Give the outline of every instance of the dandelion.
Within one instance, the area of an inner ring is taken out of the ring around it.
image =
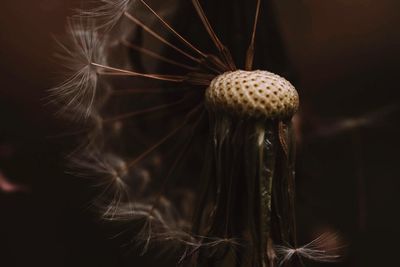
[[[94,127],[89,136],[89,143],[72,155],[76,174],[96,178],[104,189],[96,202],[104,219],[112,221],[125,221],[139,226],[134,240],[141,245],[143,254],[153,245],[166,246],[180,252],[177,263],[183,265],[197,265],[274,266],[279,262],[278,256],[283,253],[286,262],[295,254],[308,258],[310,245],[297,249],[283,249],[283,243],[296,248],[296,228],[294,200],[294,165],[295,143],[291,120],[299,105],[298,93],[289,81],[271,72],[254,69],[256,35],[261,9],[261,0],[256,1],[252,30],[245,58],[244,70],[239,69],[231,53],[218,36],[199,1],[192,0],[193,9],[215,49],[215,54],[203,50],[176,30],[170,22],[146,1],[104,0],[96,7],[79,13],[71,22],[72,48],[61,43],[68,57],[64,59],[75,72],[63,84],[51,90],[56,102],[63,104],[63,109],[73,113],[72,118],[86,118]],[[144,35],[161,45],[168,53],[164,53],[145,43]],[[158,23],[149,23],[136,10],[141,10]],[[163,63],[175,73],[159,73]],[[145,63],[150,59],[156,62],[155,67]],[[128,62],[126,58],[136,59]]]

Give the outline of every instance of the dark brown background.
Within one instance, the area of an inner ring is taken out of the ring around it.
[[[298,190],[299,226],[305,233],[299,238],[304,241],[321,229],[339,231],[347,245],[346,260],[340,266],[395,266],[399,244],[399,195],[400,191],[399,172],[399,87],[398,83],[400,55],[400,2],[396,0],[340,0],[332,1],[310,0],[281,0],[276,2],[274,11],[283,40],[284,48],[301,93],[302,105],[302,141],[299,151]],[[29,192],[11,193],[0,192],[0,266],[129,266],[142,265],[129,258],[116,239],[111,239],[106,227],[101,226],[87,208],[90,194],[86,182],[64,175],[64,155],[75,144],[73,139],[60,136],[70,126],[54,117],[54,109],[45,105],[46,90],[55,84],[58,65],[52,57],[55,46],[52,36],[64,33],[65,18],[76,4],[71,1],[47,0],[11,0],[0,3],[0,170],[12,181],[29,187]],[[366,126],[343,131],[340,125],[354,125],[353,117],[365,117]]]

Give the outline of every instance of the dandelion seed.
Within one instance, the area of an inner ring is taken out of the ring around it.
[[[97,33],[92,31],[92,22],[88,21],[87,22],[70,20],[68,29],[71,40],[71,45],[65,45],[59,42],[60,45],[63,50],[63,54],[59,54],[59,58],[63,61],[65,66],[71,74],[67,80],[58,86],[50,90],[50,95],[54,101],[59,102],[64,106],[60,112],[75,112],[74,116],[78,116],[82,115],[86,118],[90,116],[95,99],[98,86],[98,75],[96,69],[92,64],[94,62],[105,63],[105,53],[103,44],[101,42]]]
[[[136,2],[136,0],[100,0],[98,6],[88,10],[82,9],[78,11],[76,17],[81,18],[85,18],[94,19],[96,22],[94,29],[99,30],[97,29],[111,30],[121,19],[126,11],[128,11],[130,6]]]
[[[96,187],[101,189],[101,193],[97,197],[96,203],[107,203],[106,207],[103,209],[102,213],[104,218],[114,217],[120,205],[129,201],[129,197],[126,180],[129,173],[125,162],[117,156],[110,154],[103,154],[98,151],[87,151],[78,157],[72,157],[70,164],[71,174],[80,177],[94,179]]]
[[[336,262],[340,260],[341,256],[339,252],[343,247],[329,247],[328,245],[333,242],[337,244],[338,234],[324,234],[307,244],[298,248],[289,247],[281,246],[275,246],[274,248],[279,257],[279,267],[290,261],[294,256],[307,259],[318,262]]]

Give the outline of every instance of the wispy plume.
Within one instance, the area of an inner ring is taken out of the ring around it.
[[[58,42],[63,51],[57,56],[63,61],[69,77],[61,84],[51,89],[51,96],[53,101],[61,103],[64,106],[60,112],[74,112],[74,116],[87,118],[90,116],[96,96],[96,91],[98,88],[98,74],[95,66],[91,65],[94,63],[102,63],[106,62],[103,44],[97,32],[93,31],[93,22],[81,20],[70,20],[68,26],[68,32],[70,36],[70,43],[66,44]]]
[[[135,241],[136,245],[140,246],[142,255],[146,253],[152,245],[165,243],[169,244],[165,247],[166,252],[170,250],[178,251],[182,251],[179,262],[182,263],[190,258],[201,249],[209,249],[232,248],[240,245],[234,238],[215,238],[196,235],[190,232],[187,222],[183,220],[173,212],[171,212],[171,207],[162,203],[157,205],[149,204],[151,201],[144,202],[138,201],[134,201],[113,207],[114,214],[110,214],[104,218],[111,221],[130,222],[136,225],[140,224],[140,229],[135,235]]]
[[[99,205],[103,208],[102,213],[102,217],[113,217],[120,205],[129,200],[129,192],[126,180],[128,179],[129,171],[124,160],[116,155],[108,153],[102,153],[98,151],[87,151],[79,156],[71,159],[70,166],[70,173],[76,176],[95,180],[94,185],[101,190],[101,192],[94,203]],[[103,204],[107,202],[107,206]]]
[[[96,23],[95,27],[96,29],[109,30],[113,28],[121,19],[126,11],[130,8],[131,4],[135,4],[136,0],[101,0],[97,6],[87,10],[78,10],[76,17],[81,18],[86,18],[95,19]]]
[[[343,247],[340,243],[338,234],[329,233],[325,233],[309,243],[303,246],[296,248],[288,246],[280,246],[278,245],[274,246],[275,251],[279,259],[279,267],[290,261],[295,257],[307,259],[318,262],[336,262],[340,260],[341,256],[340,251]]]

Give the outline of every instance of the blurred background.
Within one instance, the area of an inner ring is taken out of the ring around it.
[[[268,1],[268,17],[264,20],[276,33],[265,41],[271,46],[278,46],[300,92],[302,109],[297,120],[299,127],[298,138],[297,191],[300,241],[304,242],[324,231],[338,232],[346,247],[343,262],[316,266],[396,266],[400,234],[400,177],[398,167],[400,143],[399,108],[400,96],[398,83],[400,55],[400,2],[396,0],[336,0],[330,1],[312,0]],[[0,5],[0,251],[0,266],[131,266],[136,264],[129,254],[90,210],[89,205],[92,195],[88,182],[65,174],[65,156],[77,145],[75,138],[65,134],[72,126],[53,115],[56,109],[46,104],[47,90],[56,84],[60,66],[53,56],[56,46],[53,37],[65,34],[65,21],[79,1],[43,0],[3,1]],[[224,5],[244,5],[239,1],[215,1],[221,4],[210,5],[210,0],[203,0],[210,11],[211,22],[217,18],[219,12],[225,12]],[[241,19],[233,14],[230,19]]]

